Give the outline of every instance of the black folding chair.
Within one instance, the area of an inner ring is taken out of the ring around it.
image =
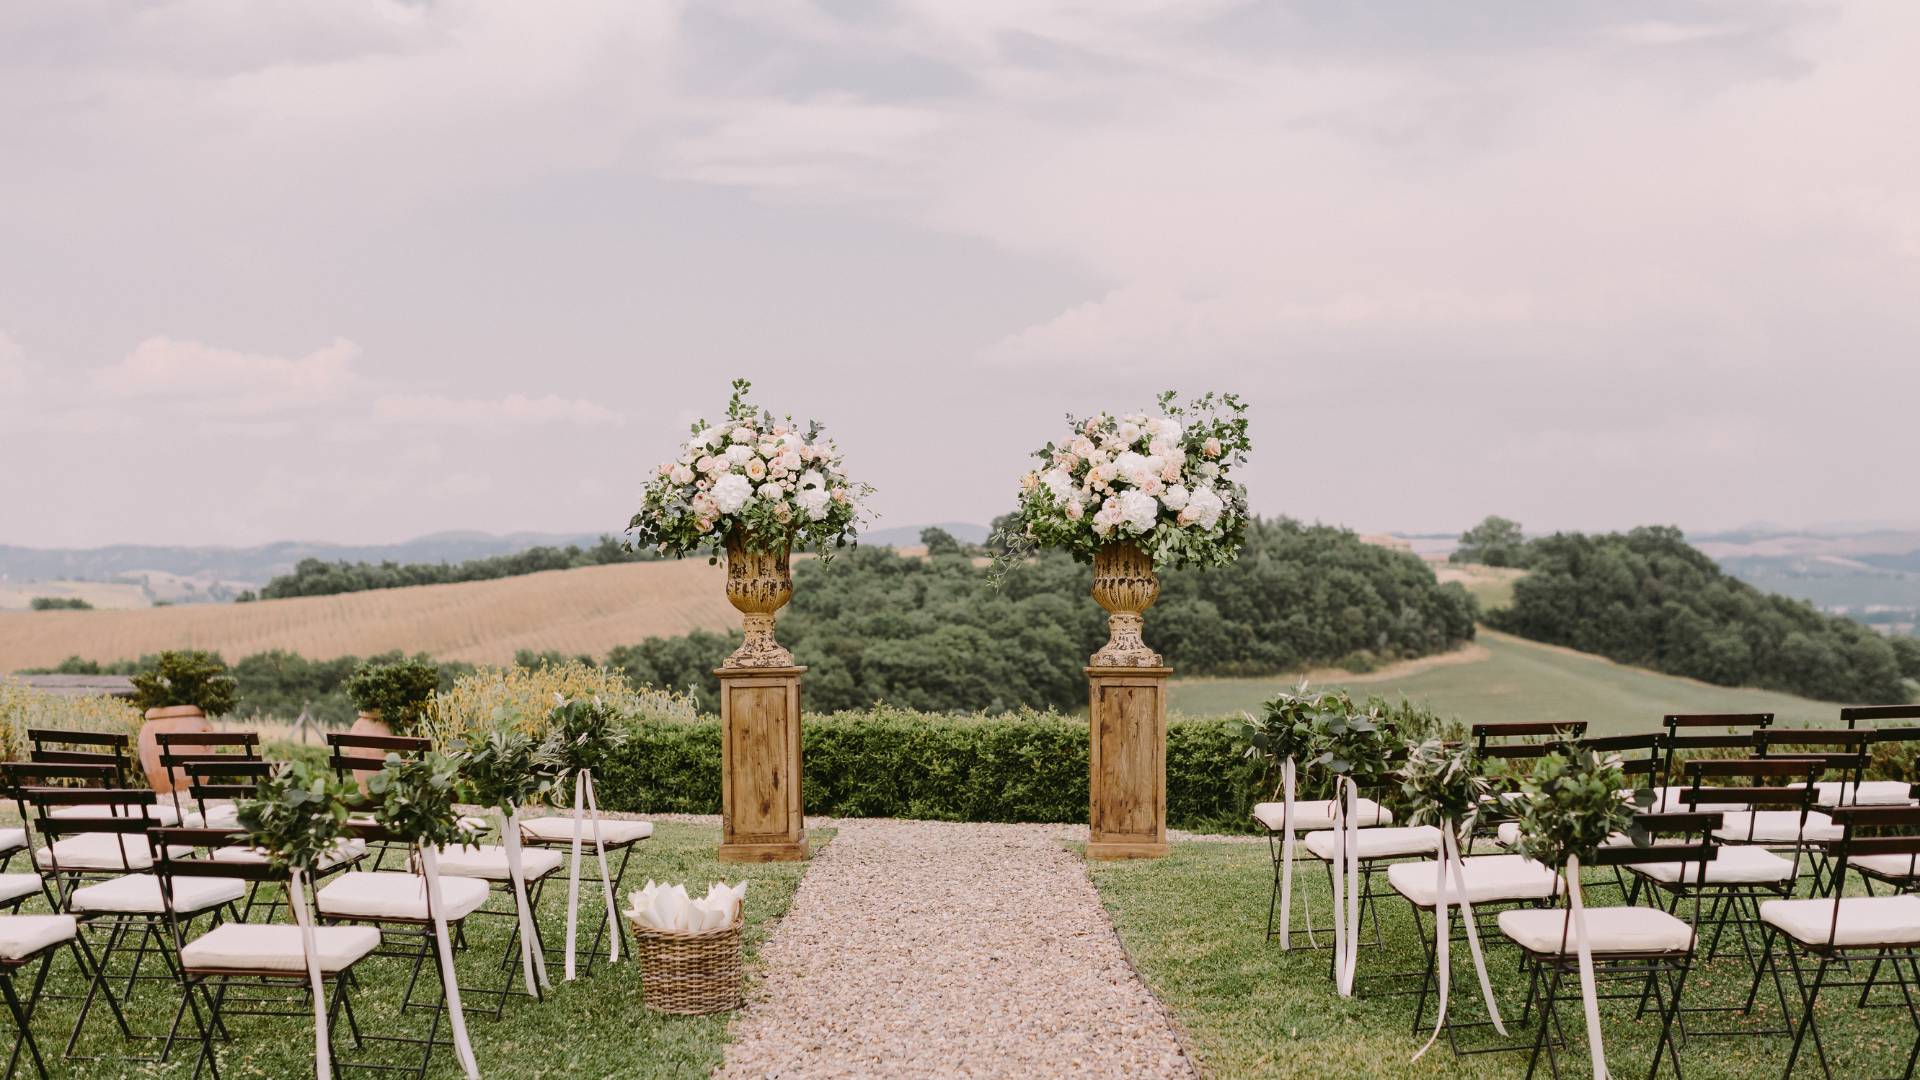
[[[1513,848],[1516,835],[1512,829],[1502,830],[1501,825],[1512,823],[1516,816],[1513,805],[1519,796],[1525,772],[1510,766],[1510,762],[1530,762],[1564,747],[1568,742],[1580,739],[1589,725],[1584,721],[1550,722],[1523,722],[1474,723],[1469,730],[1469,738],[1491,786],[1475,825],[1474,836],[1493,835],[1503,846]]]
[[[1630,906],[1587,908],[1588,945],[1598,983],[1638,988],[1596,995],[1604,999],[1637,1001],[1636,1018],[1652,1004],[1660,1019],[1660,1031],[1648,1076],[1657,1076],[1663,1056],[1671,1055],[1671,1069],[1679,1076],[1677,1026],[1684,987],[1695,958],[1698,939],[1699,904],[1696,897],[1690,920],[1660,909]],[[1571,906],[1561,909],[1512,909],[1499,914],[1499,929],[1520,947],[1530,979],[1520,1024],[1528,1024],[1536,1007],[1539,1013],[1526,1075],[1531,1078],[1544,1056],[1555,1076],[1559,1074],[1558,1053],[1568,1042],[1559,1012],[1563,981],[1578,981],[1578,959]],[[1663,813],[1636,815],[1640,826],[1650,833],[1678,837],[1684,842],[1638,846],[1616,843],[1600,848],[1584,866],[1616,867],[1678,861],[1704,872],[1719,850],[1711,834],[1720,824],[1719,814]]]
[[[36,728],[28,728],[26,735],[31,745],[29,755],[31,761],[44,764],[104,765],[115,770],[112,782],[107,786],[125,788],[131,786],[128,779],[136,772],[131,738],[127,734]]]
[[[53,954],[64,947],[72,952],[81,972],[87,970],[76,945],[78,930],[74,917],[65,914],[36,915],[0,914],[0,935],[4,935],[4,947],[0,947],[0,989],[16,1031],[4,1076],[10,1080],[14,1076],[25,1048],[40,1080],[47,1080],[48,1074],[44,1058],[32,1029],[32,1017],[43,996]],[[14,981],[18,974],[37,963],[31,986],[24,999]]]
[[[1711,756],[1750,756],[1753,732],[1771,726],[1774,720],[1773,713],[1723,714],[1669,714],[1662,718],[1666,736],[1660,782],[1666,786],[1656,791],[1656,799],[1651,809],[1655,812],[1684,810],[1676,798],[1668,798],[1684,785],[1681,773],[1676,770],[1676,761],[1699,751],[1728,751],[1732,753]]]
[[[258,733],[250,731],[216,731],[212,732],[157,732],[155,737],[160,765],[173,779],[172,802],[180,824],[229,828],[234,824],[231,799],[211,804],[204,801],[197,807],[198,821],[191,820],[188,810],[182,802],[182,790],[192,783],[193,777],[188,767],[197,764],[227,762],[261,762]],[[209,812],[218,820],[209,820]]]
[[[361,734],[329,732],[326,736],[329,753],[329,765],[339,779],[354,782],[364,788],[369,778],[384,767],[386,755],[395,754],[405,758],[415,758],[433,749],[431,739],[421,737]],[[380,842],[370,842],[374,856],[373,870],[380,870],[390,851],[403,846]],[[370,823],[372,818],[362,815],[357,820]]]

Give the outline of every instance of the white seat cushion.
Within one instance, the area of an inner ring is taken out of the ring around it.
[[[321,915],[338,918],[397,919],[424,921],[428,916],[425,878],[411,873],[387,871],[350,871],[340,875],[319,890],[316,905]],[[476,878],[442,875],[441,888],[445,920],[456,921],[484,905],[490,891],[486,882]]]
[[[22,850],[27,846],[27,836],[25,828],[0,828],[0,855],[9,854]]]
[[[300,928],[296,925],[274,925],[227,923],[184,945],[180,954],[186,968],[196,971],[264,971],[305,973],[307,968]],[[314,930],[320,969],[326,973],[338,973],[376,949],[381,941],[379,929],[366,926],[320,926]]]
[[[522,820],[522,836],[529,840],[549,843],[562,842],[570,844],[573,836],[573,820],[570,816],[562,817],[556,816]],[[653,836],[654,828],[652,822],[604,818],[598,823],[602,845],[617,845],[633,843]],[[593,834],[591,821],[582,820],[583,847],[591,847]]]
[[[1759,811],[1729,813],[1724,816],[1722,826],[1714,832],[1717,838],[1731,842],[1791,844],[1802,838],[1808,841],[1838,841],[1845,832],[1827,815],[1816,811],[1807,813],[1803,835],[1801,831],[1801,813],[1796,810],[1763,810]]]
[[[148,840],[143,834],[83,833],[60,838],[52,845],[51,854],[47,846],[35,850],[36,865],[43,870],[52,869],[55,857],[61,870],[95,870],[117,872],[141,871],[151,868],[152,856]],[[176,846],[168,850],[182,857],[190,853],[192,849]]]
[[[1900,895],[1876,897],[1848,897],[1841,901],[1837,931],[1833,943],[1842,946],[1855,946],[1920,944],[1920,895]],[[1834,928],[1835,900],[1817,899],[1765,900],[1760,906],[1760,919],[1804,944],[1826,944]]]
[[[0,875],[0,903],[6,903],[41,892],[41,877],[35,873],[8,873]]]
[[[1521,836],[1520,825],[1516,822],[1504,822],[1499,825],[1496,831],[1496,837],[1503,846],[1514,849],[1519,847]],[[1615,833],[1602,845],[1606,847],[1631,846],[1633,841],[1626,833]],[[1655,844],[1687,842],[1687,841],[1671,838],[1657,838]]]
[[[1467,900],[1476,904],[1507,901],[1543,899],[1554,895],[1559,877],[1544,865],[1517,855],[1467,856],[1461,867]],[[1395,863],[1387,871],[1390,886],[1417,906],[1432,908],[1437,904],[1437,861],[1427,861]],[[1459,896],[1450,879],[1450,903],[1458,903]]]
[[[1645,812],[1664,813],[1697,812],[1702,813],[1729,813],[1747,810],[1746,804],[1724,803],[1706,803],[1690,804],[1680,799],[1679,793],[1692,790],[1685,786],[1653,787],[1654,799]],[[1630,800],[1633,795],[1632,791],[1622,793]],[[1703,786],[1703,793],[1712,790]]]
[[[69,896],[70,908],[79,913],[119,913],[160,914],[165,910],[158,878],[150,873],[127,875],[77,889]],[[182,913],[199,912],[239,899],[245,894],[245,885],[241,880],[176,876],[172,878],[175,910]]]
[[[141,808],[136,806],[118,806],[98,804],[83,804],[58,807],[50,811],[47,816],[56,819],[91,818],[142,818]],[[180,815],[170,802],[162,801],[145,808],[145,817],[155,824],[166,826],[179,825]]]
[[[322,861],[320,869],[327,869],[364,855],[367,849],[365,841],[354,839],[346,839],[337,842]],[[233,846],[212,850],[211,857],[216,861],[234,863],[263,864],[269,860],[265,850],[245,847]]]
[[[69,915],[0,915],[0,957],[9,960],[20,960],[50,945],[70,940],[76,936],[77,919]]]
[[[1849,857],[1847,866],[1877,873],[1892,878],[1920,878],[1920,854],[1879,854]]]
[[[1690,925],[1675,916],[1650,907],[1604,907],[1585,910],[1590,949],[1594,954],[1685,951],[1692,945],[1693,937]],[[1551,955],[1559,953],[1564,937],[1567,954],[1575,952],[1572,934],[1567,925],[1568,909],[1512,909],[1501,912],[1497,921],[1501,931],[1518,944],[1535,953]]]
[[[1357,831],[1359,858],[1374,859],[1437,854],[1441,834],[1436,827],[1424,826],[1409,826],[1364,828]],[[1335,831],[1327,830],[1309,835],[1303,843],[1308,851],[1324,861],[1331,861],[1335,850]]]
[[[441,874],[492,881],[510,881],[508,862],[504,845],[481,845],[439,848],[436,853]],[[522,870],[526,880],[531,881],[552,873],[563,864],[564,858],[559,851],[546,848],[523,848],[521,854]]]
[[[238,809],[236,804],[230,801],[209,801],[206,805],[204,812],[197,808],[188,810],[183,821],[188,827],[225,828],[236,828],[238,824]]]
[[[1911,793],[1913,785],[1908,781],[1885,780],[1845,783],[1836,781],[1816,782],[1816,804],[1828,808],[1842,805],[1859,806],[1908,806],[1914,803]]]
[[[1706,882],[1710,884],[1755,883],[1775,883],[1790,880],[1795,876],[1795,866],[1792,860],[1758,846],[1730,845],[1717,848],[1713,859],[1706,863]],[[1700,882],[1700,863],[1696,861],[1640,864],[1633,868],[1653,880],[1670,883],[1694,884]]]
[[[1331,800],[1295,800],[1292,824],[1297,833],[1331,829],[1335,803]],[[1390,824],[1393,820],[1392,813],[1372,800],[1361,798],[1356,801],[1356,818],[1359,825],[1366,827]],[[1252,816],[1270,831],[1279,831],[1282,826],[1284,802],[1266,802],[1255,805]]]

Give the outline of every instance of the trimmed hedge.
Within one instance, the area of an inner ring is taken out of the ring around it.
[[[1088,812],[1088,722],[1054,713],[1026,712],[992,716],[931,714],[883,708],[806,717],[803,729],[803,797],[808,815],[992,822],[1085,822]],[[689,722],[648,720],[630,726],[627,739],[598,774],[596,786],[604,809],[648,813],[720,813],[719,722],[710,718]],[[1212,831],[1246,831],[1250,806],[1263,797],[1260,765],[1247,759],[1225,719],[1181,719],[1169,721],[1167,754],[1168,822],[1171,827]]]

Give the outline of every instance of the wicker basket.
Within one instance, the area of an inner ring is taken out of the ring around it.
[[[702,932],[682,932],[654,930],[629,917],[641,971],[644,1005],[654,1010],[671,1014],[696,1015],[730,1011],[742,1004],[742,920],[738,915],[728,927]]]

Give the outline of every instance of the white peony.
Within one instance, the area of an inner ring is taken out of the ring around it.
[[[1189,500],[1189,490],[1183,485],[1175,484],[1167,489],[1163,496],[1162,500],[1167,508],[1177,513],[1186,508]]]
[[[821,486],[802,487],[794,498],[809,520],[816,521],[822,520],[826,515],[831,498],[826,490]]]
[[[1211,487],[1197,487],[1190,493],[1187,509],[1196,525],[1205,530],[1210,530],[1217,524],[1224,509],[1224,502]]]
[[[1170,443],[1179,441],[1184,433],[1183,427],[1178,421],[1168,417],[1158,417],[1148,422],[1149,429],[1156,440],[1163,440]]]
[[[751,483],[744,475],[729,473],[720,478],[715,484],[711,492],[713,502],[721,513],[730,514],[738,512],[751,500],[753,492]]]
[[[1145,478],[1158,470],[1148,468],[1148,459],[1133,451],[1127,450],[1116,456],[1112,464],[1118,475],[1136,486],[1140,485]]]
[[[798,487],[802,489],[813,488],[820,488],[825,486],[825,480],[822,474],[817,470],[808,470],[798,478]]]
[[[1056,502],[1064,501],[1070,496],[1073,490],[1073,482],[1070,474],[1065,469],[1056,469],[1050,470],[1041,478]]]
[[[754,457],[753,450],[748,446],[741,444],[736,444],[729,447],[726,452],[725,457],[734,466],[744,465],[748,461]]]
[[[743,425],[732,429],[729,436],[732,443],[741,445],[750,444],[756,440],[756,434],[750,427]]]
[[[710,427],[703,430],[697,441],[702,445],[709,448],[714,448],[723,444],[726,440],[725,432],[721,429],[716,427]]]
[[[1152,496],[1140,491],[1128,491],[1121,494],[1117,501],[1120,508],[1120,514],[1129,529],[1135,533],[1145,533],[1151,531],[1156,525],[1159,513],[1159,502]]]

